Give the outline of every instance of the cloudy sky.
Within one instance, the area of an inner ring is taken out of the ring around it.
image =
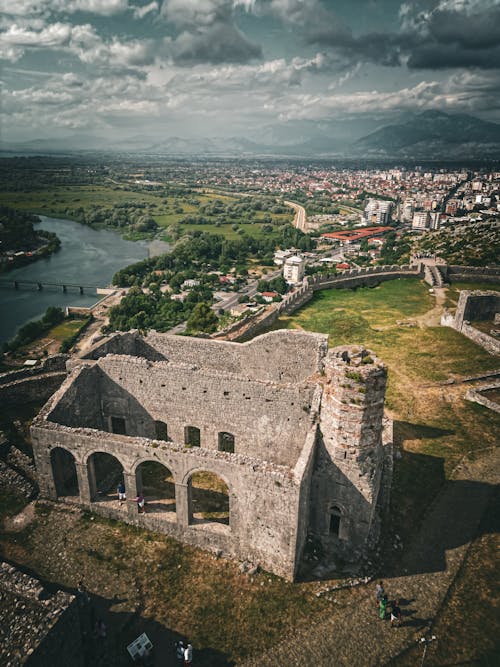
[[[500,0],[0,0],[1,22],[0,48],[2,91],[2,139],[8,141],[89,133],[117,139],[138,135],[166,137],[244,136],[254,140],[264,137],[284,141],[315,127],[327,127],[340,121],[362,125],[384,124],[406,113],[435,108],[450,112],[465,112],[500,123]]]

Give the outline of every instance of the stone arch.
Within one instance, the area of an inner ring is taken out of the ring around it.
[[[176,520],[176,508],[175,477],[171,469],[165,463],[149,458],[137,463],[134,468],[137,489],[138,493],[142,492],[145,498],[148,513],[162,514],[162,518],[172,520]]]
[[[113,454],[100,450],[96,450],[87,454],[86,461],[86,465],[89,482],[90,496],[92,502],[117,500],[117,487],[119,483],[124,481],[124,466],[120,460]]]
[[[184,478],[188,491],[188,523],[192,525],[217,524],[231,527],[231,486],[223,475],[208,468],[197,468],[189,471]]]
[[[73,453],[64,447],[56,446],[50,450],[50,461],[56,494],[58,498],[80,498],[80,493],[76,464],[77,463]]]

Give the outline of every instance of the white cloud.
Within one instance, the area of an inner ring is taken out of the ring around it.
[[[78,11],[90,13],[105,16],[111,16],[126,11],[129,7],[128,0],[0,0],[0,12],[13,16],[36,16],[41,15],[48,16],[54,13],[74,13]]]
[[[134,18],[141,19],[148,14],[153,12],[155,13],[159,11],[159,5],[156,0],[146,5],[142,6],[135,7],[133,11]]]

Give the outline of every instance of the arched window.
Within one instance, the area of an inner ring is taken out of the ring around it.
[[[234,435],[230,433],[226,432],[219,432],[218,437],[218,450],[223,452],[234,453]]]
[[[165,441],[169,440],[167,424],[165,422],[159,421],[154,421],[156,439]]]
[[[78,480],[77,476],[75,459],[72,453],[60,447],[52,449],[50,455],[53,477],[57,495],[59,497],[78,497],[79,493]]]
[[[220,477],[213,473],[208,471],[194,472],[188,483],[189,503],[189,524],[203,524],[212,522],[229,525],[230,510],[229,493],[227,485]]]
[[[200,429],[196,427],[192,426],[186,426],[184,430],[185,444],[194,447],[200,447],[201,444]]]
[[[331,508],[330,514],[329,531],[331,535],[334,535],[338,537],[340,533],[340,529],[342,513],[340,509],[336,506]]]

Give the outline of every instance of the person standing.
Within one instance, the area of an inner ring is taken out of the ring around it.
[[[380,603],[380,602],[384,595],[384,590],[383,583],[381,580],[376,586],[375,590],[376,596],[376,603],[378,607]]]
[[[175,644],[176,648],[176,656],[178,664],[181,666],[184,664],[184,654],[185,648],[182,640],[181,640]]]
[[[400,627],[401,623],[401,611],[399,605],[399,600],[396,599],[392,604],[392,607],[390,615],[390,619],[391,627]]]
[[[192,646],[189,642],[186,648],[185,647],[184,656],[184,666],[187,667],[191,667],[192,663],[193,655],[193,648]]]
[[[145,501],[144,496],[142,492],[140,492],[136,498],[134,500],[137,504],[138,509],[138,513],[145,513]]]
[[[379,604],[379,616],[381,620],[385,620],[386,616],[386,612],[388,604],[388,600],[387,595],[384,594]]]
[[[118,485],[117,490],[119,503],[121,506],[125,500],[126,502],[126,497],[125,486],[122,480]]]

